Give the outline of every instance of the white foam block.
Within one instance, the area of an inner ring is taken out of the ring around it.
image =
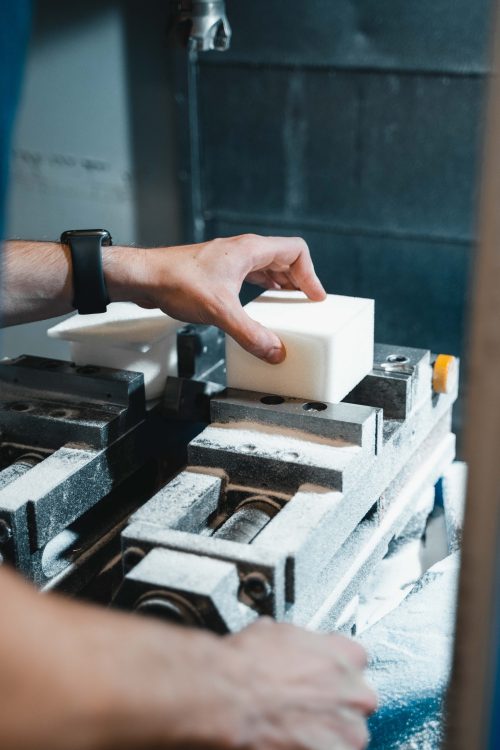
[[[372,368],[374,343],[374,300],[329,294],[323,302],[313,302],[300,292],[272,292],[264,293],[244,307],[248,315],[276,333],[285,344],[287,355],[283,363],[276,365],[267,364],[246,352],[230,336],[226,337],[227,383],[229,387],[318,401],[340,402]]]
[[[171,318],[158,309],[148,310],[131,303],[109,303],[107,313],[90,315],[74,315],[48,330],[48,336],[65,340],[70,343],[72,361],[79,365],[93,365],[142,372],[144,376],[146,399],[152,399],[161,396],[168,375],[177,375],[177,359],[176,338],[177,330],[184,324]]]

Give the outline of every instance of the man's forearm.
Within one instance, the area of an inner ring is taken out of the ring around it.
[[[42,596],[13,573],[0,567],[0,586],[4,603],[0,615],[0,715],[2,722],[1,746],[13,750],[132,750],[137,747],[170,749],[188,747],[198,750],[223,749],[224,692],[213,701],[208,691],[223,642],[208,633],[194,632],[129,615],[111,612],[68,601],[56,595]],[[221,708],[216,717],[215,706]]]
[[[1,297],[3,325],[11,325],[38,320],[66,313],[71,310],[71,263],[68,249],[58,243],[19,241],[6,242],[4,248],[2,270],[2,293]]]
[[[1,298],[1,311],[2,325],[7,326],[55,317],[73,311],[73,290],[72,267],[69,248],[61,243],[17,240],[5,242],[1,278],[2,291]],[[110,298],[115,301],[135,298],[134,290],[138,288],[139,279],[134,280],[136,264],[141,251],[134,248],[111,247],[103,249],[103,268]]]

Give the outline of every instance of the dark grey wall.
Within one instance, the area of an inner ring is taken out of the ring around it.
[[[233,29],[233,44],[229,53],[203,55],[199,63],[199,102],[201,145],[201,205],[207,236],[236,234],[245,231],[303,235],[308,241],[322,280],[330,292],[375,297],[377,340],[462,354],[465,303],[474,229],[485,75],[488,70],[490,0],[310,0],[306,3],[271,0],[228,0],[228,12]]]

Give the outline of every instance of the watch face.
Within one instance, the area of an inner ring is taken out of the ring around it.
[[[109,231],[102,229],[83,229],[81,230],[67,230],[63,232],[60,239],[61,243],[65,244],[74,237],[93,237],[100,238],[103,245],[112,245],[112,239]]]

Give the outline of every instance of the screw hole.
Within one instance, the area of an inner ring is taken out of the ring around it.
[[[386,357],[386,362],[390,363],[399,364],[406,364],[410,361],[408,357],[404,355],[398,354],[391,354]]]
[[[49,417],[50,416],[54,418],[67,418],[71,417],[72,413],[70,410],[66,409],[55,409],[49,413]]]
[[[11,409],[15,411],[21,412],[28,411],[32,408],[30,404],[22,403],[13,403],[15,404],[11,404]]]
[[[283,397],[274,395],[268,395],[270,396],[265,396],[260,399],[261,403],[268,405],[278,405],[284,403],[285,399]]]
[[[273,591],[269,582],[261,572],[253,572],[244,577],[241,585],[244,593],[252,600],[256,602],[261,602],[267,599]]]
[[[85,366],[77,367],[75,371],[79,374],[95,374],[99,372],[100,368],[91,365],[87,365]]]
[[[323,411],[327,409],[328,405],[324,403],[320,402],[309,402],[304,404],[302,408],[306,411]]]

